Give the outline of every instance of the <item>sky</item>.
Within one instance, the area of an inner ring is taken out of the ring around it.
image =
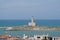
[[[35,18],[36,19],[60,19],[60,0],[0,0],[0,19],[30,19],[33,15]]]

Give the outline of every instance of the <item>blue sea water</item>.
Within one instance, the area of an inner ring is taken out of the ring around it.
[[[40,30],[30,31],[26,30],[14,31],[6,31],[2,28],[0,28],[0,35],[5,35],[6,34],[14,36],[21,36],[22,38],[23,34],[24,34],[32,36],[35,34],[42,34],[40,35],[44,34],[48,34],[50,36],[60,36],[60,31],[47,31],[49,30],[45,31]],[[17,26],[27,25],[29,21],[30,23],[30,20],[0,20],[0,27],[9,27],[14,26],[12,27]],[[60,20],[35,20],[36,24],[40,26],[47,27],[60,27]]]
[[[24,25],[28,25],[28,22],[30,22],[30,20],[0,20],[0,27],[11,26],[19,26]],[[36,24],[40,26],[49,26],[50,27],[55,26],[53,27],[57,26],[60,26],[60,20],[35,20]]]

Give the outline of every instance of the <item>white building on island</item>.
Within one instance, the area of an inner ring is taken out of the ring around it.
[[[31,22],[28,23],[28,26],[36,26],[36,23],[34,21],[34,17],[32,16]]]

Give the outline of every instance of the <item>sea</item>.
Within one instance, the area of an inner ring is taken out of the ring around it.
[[[18,26],[29,25],[27,24],[31,21],[29,20],[0,20],[0,36],[3,35],[7,35],[16,36],[23,37],[24,34],[27,35],[34,37],[32,36],[37,35],[47,35],[48,34],[50,36],[60,36],[60,31],[55,31],[43,30],[23,30],[13,31],[9,31],[5,30],[5,27],[13,27]],[[35,21],[38,26],[47,27],[60,27],[60,20],[35,20]]]

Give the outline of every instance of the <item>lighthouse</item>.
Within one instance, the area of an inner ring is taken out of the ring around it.
[[[32,16],[31,22],[28,23],[28,26],[36,26],[36,24],[34,20],[34,17]]]

